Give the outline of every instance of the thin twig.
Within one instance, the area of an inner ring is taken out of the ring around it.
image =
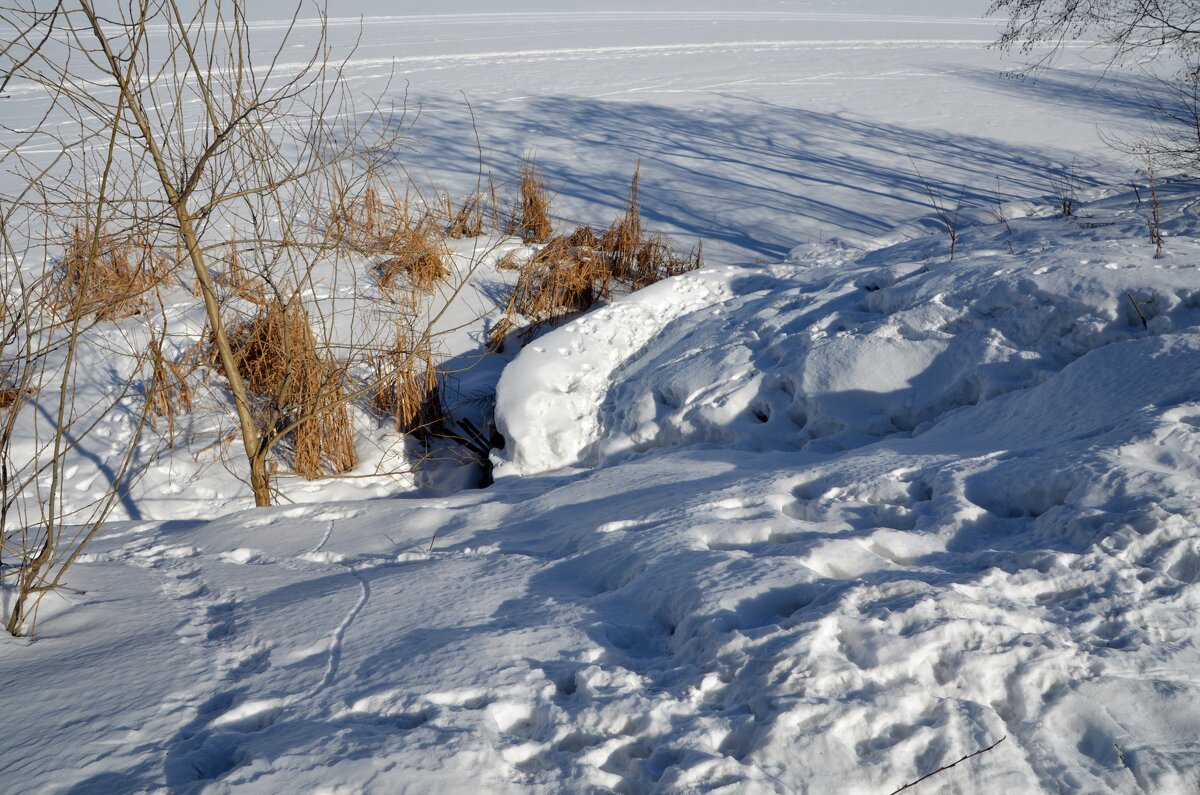
[[[1147,320],[1141,310],[1138,302],[1133,297],[1129,291],[1125,291],[1129,300],[1142,323],[1144,328],[1148,328]]]
[[[959,759],[952,763],[943,766],[925,775],[920,778],[893,791],[890,795],[895,795],[911,788],[939,773],[954,767],[959,764],[993,749],[1007,738],[1007,734],[988,747],[978,750]]]

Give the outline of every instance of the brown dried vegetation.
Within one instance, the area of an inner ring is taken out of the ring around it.
[[[545,243],[553,236],[553,230],[549,215],[550,199],[538,168],[532,161],[527,160],[521,165],[520,182],[520,218],[517,231],[526,243]]]
[[[543,325],[569,314],[586,311],[598,300],[612,298],[614,283],[622,284],[631,291],[640,289],[663,279],[700,268],[702,261],[702,245],[686,257],[678,256],[662,235],[645,236],[640,213],[640,166],[633,174],[629,197],[624,214],[599,239],[589,226],[581,226],[569,235],[555,237],[521,266],[517,284],[506,307],[505,315],[490,331],[487,346],[492,350],[503,350],[505,337],[517,326],[515,316],[522,315],[534,322],[523,331],[526,340]],[[514,254],[497,263],[500,268],[513,267],[517,264]]]
[[[375,267],[379,286],[396,300],[409,295],[402,288],[401,277],[408,277],[408,286],[419,292],[429,292],[451,273],[443,233],[443,223],[428,209],[416,212],[407,195],[400,197],[391,191],[381,191],[372,179],[358,197],[351,199],[344,188],[335,183],[333,194],[333,206],[328,234],[352,251],[363,255],[381,258]],[[445,211],[454,214],[449,223],[459,234],[474,231],[476,222],[482,224],[478,200],[468,200],[456,213],[447,195]]]
[[[93,315],[99,320],[118,320],[140,313],[146,306],[146,297],[171,271],[171,262],[159,254],[145,241],[136,241],[102,232],[98,236],[77,226],[60,263],[58,280],[55,285],[53,304],[56,310],[65,311],[71,319]]]
[[[404,295],[401,285],[402,277],[406,277],[410,287],[417,292],[431,292],[439,282],[449,276],[448,253],[438,232],[436,223],[431,215],[423,215],[415,221],[406,221],[384,253],[390,255],[376,266],[377,278],[380,288],[395,299]]]
[[[377,387],[372,401],[377,411],[395,417],[397,431],[426,439],[442,428],[446,414],[436,367],[433,360],[432,346],[428,336],[415,340],[398,328],[395,346],[376,358],[374,363]]]
[[[303,478],[316,479],[330,472],[341,473],[357,465],[353,431],[346,406],[345,367],[319,352],[307,314],[298,302],[288,304],[275,300],[265,306],[250,320],[233,324],[228,331],[238,370],[258,404],[256,408],[264,425],[278,432],[284,431],[290,435],[294,452],[294,471]]]
[[[443,211],[448,221],[446,231],[446,236],[452,239],[471,238],[478,237],[483,234],[483,208],[481,197],[477,194],[464,199],[461,205],[456,209],[449,193],[444,196],[443,205]]]
[[[159,339],[151,339],[149,352],[151,369],[151,378],[146,390],[146,396],[151,424],[157,427],[157,418],[166,418],[169,438],[173,441],[175,436],[175,417],[192,410],[192,396],[187,381],[187,369],[179,363],[166,360]]]

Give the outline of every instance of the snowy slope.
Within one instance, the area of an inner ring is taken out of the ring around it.
[[[1167,185],[1168,255],[1154,260],[1136,198],[1127,192],[1089,203],[1072,219],[1046,213],[971,230],[951,263],[941,237],[925,237],[871,251],[805,250],[795,261],[757,270],[719,268],[679,277],[541,338],[506,371],[500,388],[507,474],[494,488],[441,499],[346,503],[235,514],[216,521],[114,525],[71,581],[83,590],[43,617],[39,641],[6,645],[1,685],[23,719],[7,723],[4,767],[30,790],[117,791],[164,787],[210,791],[565,792],[888,792],[976,751],[999,745],[922,785],[925,791],[1195,791],[1200,720],[1195,624],[1200,553],[1195,496],[1200,466],[1200,281],[1191,186]],[[655,317],[648,335],[625,332]]]

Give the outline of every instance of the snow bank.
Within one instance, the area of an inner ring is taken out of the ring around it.
[[[231,515],[215,521],[114,524],[73,571],[71,597],[49,606],[37,641],[0,647],[0,677],[9,717],[0,762],[24,789],[79,792],[172,789],[196,791],[582,792],[888,792],[980,751],[922,786],[939,791],[1195,792],[1200,785],[1200,659],[1194,618],[1200,595],[1200,283],[1190,263],[1200,241],[1184,186],[1167,186],[1168,256],[1155,261],[1134,196],[1111,196],[1075,218],[1028,218],[970,232],[952,263],[938,238],[920,238],[870,252],[808,247],[801,261],[760,270],[712,269],[668,281],[545,336],[517,358],[500,385],[507,476],[492,488],[448,497],[299,506]]]

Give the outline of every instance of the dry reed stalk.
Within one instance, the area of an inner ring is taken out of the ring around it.
[[[386,251],[390,256],[376,267],[378,285],[387,293],[396,298],[398,283],[401,276],[407,276],[414,290],[420,292],[431,292],[437,283],[450,275],[447,250],[437,230],[433,216],[427,213],[412,223],[407,222]]]
[[[413,340],[402,329],[398,329],[395,346],[376,359],[375,365],[378,387],[373,397],[373,402],[376,409],[395,418],[396,427],[399,432],[427,439],[442,428],[446,414],[436,367],[433,358],[431,340],[426,336]]]
[[[306,312],[298,302],[286,304],[276,299],[260,309],[255,318],[234,325],[228,332],[237,367],[249,390],[260,402],[259,410],[270,427],[293,427],[290,433],[294,454],[294,472],[303,477],[315,480],[328,472],[341,473],[357,465],[353,430],[345,403],[345,370],[340,364],[321,356]]]
[[[151,424],[157,427],[156,418],[163,417],[167,419],[169,439],[173,442],[175,437],[175,417],[192,409],[191,391],[187,383],[185,369],[178,363],[166,361],[158,339],[153,339],[150,344],[151,380],[146,396]]]
[[[498,353],[503,351],[508,336],[515,327],[515,323],[512,317],[511,309],[495,323],[489,331],[486,342],[486,347],[489,352]]]
[[[521,203],[518,230],[524,242],[544,243],[550,240],[553,230],[549,216],[550,200],[539,170],[534,162],[527,160],[522,163],[520,177],[520,185]]]
[[[631,181],[631,188],[624,215],[612,224],[599,242],[599,248],[609,260],[613,278],[622,281],[629,281],[636,266],[637,253],[642,244],[642,225],[640,213],[640,162],[635,168]]]
[[[249,276],[242,265],[236,244],[232,240],[229,244],[229,254],[226,260],[226,274],[221,278],[232,295],[263,307],[266,303],[266,289],[262,280]]]
[[[451,197],[448,192],[444,198],[444,209],[448,222],[446,234],[448,238],[455,239],[480,237],[483,233],[483,208],[481,197],[477,194],[464,199],[462,205],[456,211]]]
[[[66,309],[71,317],[93,315],[100,320],[118,320],[140,313],[146,306],[145,295],[163,280],[170,271],[170,263],[145,242],[119,238],[102,232],[97,241],[91,233],[76,227],[62,259],[56,290],[55,309]]]

